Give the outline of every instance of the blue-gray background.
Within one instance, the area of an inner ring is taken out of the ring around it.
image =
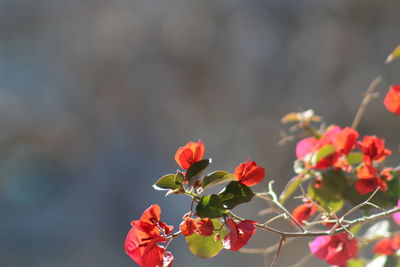
[[[123,244],[130,222],[152,203],[159,203],[163,210],[162,219],[176,226],[191,202],[182,196],[164,198],[163,193],[152,190],[151,185],[163,174],[174,172],[177,167],[173,159],[176,148],[191,140],[202,139],[206,145],[206,156],[214,158],[210,170],[224,169],[230,171],[250,156],[267,169],[267,180],[276,179],[278,190],[293,175],[294,143],[279,147],[280,117],[290,112],[312,107],[329,122],[345,126],[350,124],[360,102],[362,93],[373,78],[382,73],[385,80],[379,87],[381,97],[371,104],[359,129],[363,135],[374,133],[386,139],[396,162],[400,119],[387,112],[382,105],[382,96],[389,84],[399,82],[400,62],[386,67],[383,62],[388,53],[400,42],[400,1],[312,0],[218,0],[120,0],[108,1],[0,0],[0,266],[12,267],[95,266],[136,266],[124,253]],[[191,255],[181,239],[172,245],[176,266],[259,266],[263,264],[263,257],[224,251],[213,260],[201,260]],[[289,266],[307,253],[306,240],[300,240],[282,250],[279,266]],[[275,236],[261,233],[249,243],[249,247],[269,246],[278,240]],[[255,211],[264,207],[264,203],[256,202],[236,211],[250,218],[262,220]],[[322,261],[314,261],[314,266],[323,266]]]

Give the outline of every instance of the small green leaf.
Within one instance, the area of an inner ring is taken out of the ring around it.
[[[333,145],[329,144],[324,146],[315,153],[314,152],[309,160],[309,163],[312,165],[316,165],[319,161],[332,154],[335,152]]]
[[[341,172],[329,171],[322,174],[321,186],[316,189],[315,182],[311,183],[308,188],[308,193],[309,197],[318,202],[320,206],[328,212],[335,212],[341,209],[345,202],[344,195],[346,191],[348,184],[346,177]]]
[[[359,258],[354,258],[356,259],[351,259],[347,261],[346,266],[347,267],[364,267],[365,265],[365,261]]]
[[[207,195],[202,197],[196,208],[196,212],[199,217],[204,218],[218,218],[224,216],[226,213],[226,211],[221,200],[217,195],[213,194],[211,195]]]
[[[351,152],[353,153],[349,153],[346,157],[346,160],[348,164],[353,165],[354,165],[358,164],[362,162],[363,154],[360,152]]]
[[[348,230],[355,236],[357,235],[362,228],[363,224],[357,224],[355,225]]]
[[[253,198],[254,194],[250,188],[243,184],[237,181],[231,181],[224,189],[219,195],[220,198],[224,206],[228,209],[232,209],[236,206],[240,204],[248,202]]]
[[[183,172],[177,171],[177,174],[175,176],[175,180],[174,180],[177,185],[182,185],[184,180],[184,175],[181,173]]]
[[[195,233],[185,238],[187,244],[190,251],[195,255],[201,258],[210,258],[215,256],[223,249],[222,239],[226,236],[227,232],[223,226],[219,232],[214,231],[213,235],[209,236],[202,236]],[[222,225],[220,221],[216,219],[211,219],[214,225],[214,229],[219,229]],[[219,241],[215,241],[215,236],[218,232],[220,236]]]
[[[154,189],[159,190],[168,190],[172,189],[172,190],[181,188],[180,187],[180,185],[176,184],[175,181],[175,174],[169,174],[160,178],[153,186]]]
[[[186,174],[186,179],[190,182],[191,179],[195,176],[199,176],[210,163],[212,161],[209,159],[205,159],[203,160],[198,161],[194,163],[193,163],[187,171]]]
[[[280,195],[279,199],[282,204],[292,195],[303,181],[299,176],[295,176],[289,181]]]
[[[202,186],[204,189],[209,188],[213,186],[218,184],[236,179],[234,175],[224,171],[217,171],[213,172],[204,177],[202,181]]]

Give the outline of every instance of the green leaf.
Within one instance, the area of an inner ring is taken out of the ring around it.
[[[330,212],[330,211],[335,212],[341,209],[345,202],[344,195],[346,191],[347,185],[347,181],[346,177],[341,172],[329,171],[322,174],[321,185],[318,189],[315,186],[315,182],[311,183],[308,188],[308,194],[311,198],[319,203],[319,204],[325,211]]]
[[[175,184],[180,185],[182,185],[184,180],[184,175],[181,173],[183,172],[177,171],[177,174],[175,176],[175,180],[174,178]]]
[[[348,230],[354,235],[355,236],[356,236],[362,228],[363,224],[357,224],[353,226]]]
[[[195,176],[199,176],[210,163],[212,161],[209,159],[203,159],[205,160],[201,160],[194,163],[190,166],[186,173],[186,179],[190,182],[191,179]]]
[[[209,236],[202,236],[195,233],[185,238],[187,244],[190,251],[195,255],[201,258],[210,258],[215,256],[221,251],[223,247],[222,240],[227,233],[223,226],[220,232],[214,231],[213,235]],[[214,229],[219,229],[222,225],[220,221],[216,219],[211,219],[214,225]],[[219,241],[215,241],[215,236],[218,232],[220,236]]]
[[[400,188],[399,181],[397,175],[394,175],[392,179],[393,180],[391,180],[387,182],[388,187],[387,191],[386,191],[390,200],[392,201],[393,205],[397,205],[397,202],[400,197]]]
[[[329,144],[328,144],[319,149],[317,152],[312,154],[310,160],[309,158],[309,163],[312,165],[316,165],[319,161],[332,154],[335,152],[333,145]]]
[[[298,176],[295,176],[289,181],[280,195],[279,199],[282,204],[294,193],[299,186],[304,180]]]
[[[253,197],[255,195],[250,188],[243,184],[237,181],[233,181],[229,183],[219,195],[220,198],[224,206],[228,209],[232,209],[236,206],[243,203],[249,202]]]
[[[153,186],[154,189],[159,190],[168,190],[172,189],[172,190],[181,188],[180,187],[180,185],[176,184],[175,181],[175,174],[169,174],[160,178]]]
[[[218,184],[236,179],[234,175],[230,173],[223,171],[216,171],[214,172],[213,172],[204,177],[202,181],[202,186],[204,189],[209,188],[213,186]]]
[[[365,261],[359,258],[354,258],[356,259],[351,259],[346,263],[346,267],[364,267],[365,265]]]
[[[360,152],[351,152],[353,153],[349,153],[346,157],[346,160],[348,164],[353,165],[354,165],[358,164],[362,162],[363,154]]]
[[[207,195],[202,197],[196,208],[196,212],[199,217],[204,218],[208,217],[209,218],[218,218],[224,216],[226,213],[226,211],[221,200],[217,195],[213,194],[211,195]]]

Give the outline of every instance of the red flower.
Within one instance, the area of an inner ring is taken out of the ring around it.
[[[209,236],[213,234],[214,226],[212,221],[208,218],[206,218],[198,220],[193,219],[193,218],[188,217],[181,223],[180,228],[181,232],[186,236],[190,236],[194,233],[196,233],[203,236]]]
[[[347,127],[343,129],[336,135],[336,139],[334,143],[335,152],[346,155],[355,147],[356,140],[358,139],[359,135],[357,131],[351,128]]]
[[[400,85],[392,85],[386,95],[384,100],[384,104],[387,109],[391,112],[395,114],[400,115]]]
[[[257,165],[255,161],[250,161],[250,158],[247,162],[243,163],[236,167],[234,173],[238,181],[246,185],[247,186],[251,186],[255,185],[259,183],[264,179],[265,175],[265,169]]]
[[[203,142],[199,139],[198,143],[193,142],[189,142],[184,146],[179,148],[176,153],[175,156],[175,160],[181,168],[185,169],[186,170],[194,163],[201,160],[203,158],[204,154],[204,146]]]
[[[375,191],[377,187],[380,187],[379,191],[385,191],[387,190],[387,186],[386,182],[379,178],[369,178],[365,179],[361,179],[356,182],[355,185],[356,190],[361,194],[366,194]]]
[[[372,250],[374,254],[387,255],[392,255],[395,253],[396,249],[394,249],[392,239],[388,238],[384,238],[375,244]]]
[[[331,265],[341,265],[345,264],[348,260],[357,256],[358,252],[358,245],[355,239],[349,240],[346,233],[341,234],[330,236],[320,236],[315,239],[309,245],[311,252],[318,258],[324,260]]]
[[[362,141],[363,142],[357,142],[359,147],[363,153],[363,162],[369,165],[372,165],[372,161],[375,160],[375,161],[379,161],[383,160],[386,156],[391,154],[391,151],[389,150],[384,147],[384,140],[379,138],[375,136],[365,136]]]
[[[363,164],[357,171],[357,175],[359,179],[367,179],[376,178],[378,170],[371,165],[369,164]]]
[[[256,231],[254,224],[256,224],[256,222],[255,221],[247,220],[242,221],[238,224],[235,223],[232,219],[228,219],[227,224],[230,230],[230,232],[224,237],[223,242],[223,247],[230,250],[235,251],[239,250],[241,248],[246,245],[248,241],[251,237]]]
[[[158,234],[160,233],[160,229],[162,229],[165,233],[167,235],[172,231],[173,227],[174,226],[169,226],[164,223],[165,222],[160,221],[161,208],[156,204],[154,204],[144,211],[139,221],[134,221],[131,223],[133,227],[134,226],[136,225],[140,227],[142,231],[149,233],[153,233]]]
[[[159,245],[158,243],[166,242],[167,240],[165,235],[169,234],[173,227],[167,225],[163,222],[160,221],[161,208],[157,205],[153,205],[145,211],[139,220],[134,221],[131,223],[132,227],[127,236],[124,247],[126,252],[138,265],[146,267],[168,267],[172,266],[173,257],[171,253],[167,252],[164,247]]]
[[[317,210],[317,206],[314,205],[310,202],[308,202],[301,205],[300,205],[294,209],[291,215],[301,224],[303,224],[303,221],[307,221],[310,217],[314,215]],[[293,222],[292,220],[292,224],[297,225]]]

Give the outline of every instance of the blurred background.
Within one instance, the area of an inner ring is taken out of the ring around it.
[[[248,1],[242,0],[120,0],[108,1],[0,0],[0,267],[137,266],[124,252],[123,245],[131,220],[138,218],[146,207],[158,202],[163,209],[162,220],[178,226],[191,201],[183,196],[164,198],[164,193],[152,190],[151,185],[162,175],[175,172],[174,154],[177,148],[192,140],[202,139],[206,146],[206,156],[214,159],[209,171],[221,169],[232,171],[236,165],[251,157],[267,170],[267,181],[274,179],[279,192],[294,173],[292,169],[295,143],[278,146],[281,130],[288,127],[280,125],[280,118],[288,112],[312,108],[328,122],[343,126],[350,125],[366,88],[376,76],[383,75],[384,79],[378,89],[382,95],[371,104],[359,128],[362,134],[375,134],[386,139],[388,148],[393,149],[392,162],[398,163],[399,119],[387,111],[382,104],[383,95],[391,83],[399,82],[400,62],[385,66],[384,59],[400,41],[400,0],[327,0]],[[214,259],[200,260],[189,252],[183,240],[179,239],[170,246],[177,266],[262,266],[273,258],[223,251]],[[307,240],[298,240],[283,249],[277,266],[290,266],[307,253]],[[238,214],[262,221],[255,213],[266,206],[264,202],[256,202],[236,209]],[[247,247],[266,247],[277,242],[277,236],[261,233],[249,243]],[[322,261],[312,260],[310,266],[325,266]],[[265,184],[256,188],[263,191]]]

